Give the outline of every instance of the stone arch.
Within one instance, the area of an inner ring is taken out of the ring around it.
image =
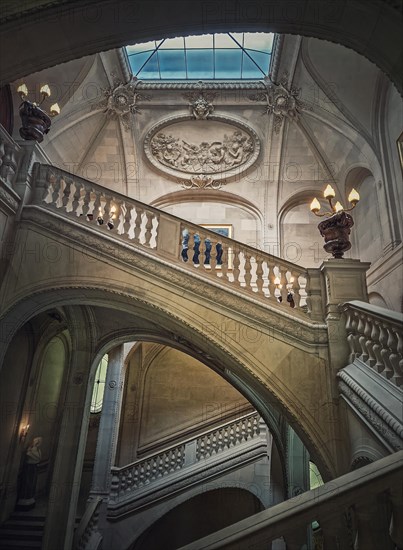
[[[82,2],[78,5],[48,5],[44,8],[30,11],[28,15],[18,17],[18,13],[10,16],[2,25],[4,51],[10,52],[9,56],[2,56],[2,82],[10,82],[33,72],[80,57],[132,43],[187,34],[201,34],[207,32],[266,31],[315,37],[337,43],[354,50],[375,63],[401,91],[400,71],[402,55],[402,46],[399,39],[401,30],[398,6],[386,0],[363,4],[360,0],[345,2],[325,2],[313,5],[306,1],[296,3],[291,0],[272,3],[249,4],[246,0],[232,5],[196,0],[188,5],[175,0],[166,3],[151,1],[133,4],[122,0],[101,0],[95,5],[91,2]],[[377,47],[372,44],[375,23]],[[58,48],[48,48],[49,43],[58,44]],[[38,36],[46,36],[47,40],[38,40]],[[73,25],[76,32],[70,33]],[[19,40],[24,34],[24,41]]]
[[[193,356],[217,372],[238,389],[253,405],[269,426],[271,422],[271,407],[277,409],[293,427],[307,448],[326,479],[331,479],[335,474],[335,465],[320,433],[320,429],[313,420],[290,407],[291,396],[282,395],[274,385],[265,383],[259,375],[259,365],[248,364],[243,354],[216,338],[214,334],[203,332],[196,322],[196,317],[193,312],[192,323],[161,306],[157,307],[148,300],[132,296],[134,292],[122,287],[119,292],[97,288],[92,288],[85,282],[81,287],[77,281],[73,288],[43,289],[22,300],[12,308],[4,319],[4,325],[8,330],[4,334],[0,349],[4,353],[14,332],[37,313],[52,308],[68,305],[71,310],[75,306],[85,307],[92,306],[102,306],[114,311],[124,311],[158,323],[160,327],[154,331],[137,329],[133,326],[121,327],[103,336],[97,343],[91,368],[91,376],[95,375],[96,366],[101,358],[108,350],[120,343],[142,339],[164,343],[172,346]],[[86,399],[88,404],[90,397],[89,392]],[[96,325],[89,329],[95,331]],[[168,327],[168,331],[161,328]]]

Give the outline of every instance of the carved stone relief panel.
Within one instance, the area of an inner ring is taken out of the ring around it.
[[[144,146],[145,153],[150,162],[159,170],[183,181],[185,174],[191,183],[196,176],[207,177],[210,185],[215,180],[222,180],[221,174],[225,175],[226,180],[232,176],[237,175],[246,170],[257,160],[260,150],[260,141],[255,131],[243,122],[223,116],[213,115],[207,120],[196,120],[187,116],[182,116],[163,120],[152,128],[145,137]]]

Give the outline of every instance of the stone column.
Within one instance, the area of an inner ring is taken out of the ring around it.
[[[42,550],[70,550],[71,546],[75,520],[88,427],[88,415],[90,403],[90,395],[88,386],[91,361],[93,357],[93,338],[91,320],[89,316],[75,308],[65,308],[71,310],[68,324],[72,340],[72,349],[68,376],[56,454],[50,490]]]
[[[104,496],[109,495],[111,479],[111,468],[113,465],[115,456],[119,426],[120,411],[122,398],[123,376],[123,366],[124,356],[123,345],[115,348],[108,353],[108,365],[102,409],[98,434],[91,489],[90,494],[90,498],[94,496]]]
[[[346,447],[345,431],[347,427],[347,422],[339,406],[339,393],[336,375],[338,371],[348,365],[350,349],[347,340],[345,320],[340,310],[340,304],[354,300],[368,302],[368,297],[366,279],[366,272],[371,264],[352,259],[340,259],[330,258],[322,263],[320,268],[324,282],[325,318],[328,329],[328,344],[329,354],[327,379],[328,383],[328,393],[332,398],[329,404],[329,413],[328,422],[332,424],[331,428],[333,440],[333,453],[336,459],[339,474],[344,473],[348,468],[348,459],[349,451]]]

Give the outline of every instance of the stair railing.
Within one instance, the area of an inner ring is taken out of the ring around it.
[[[318,300],[316,284],[311,301],[311,280],[312,271],[234,240],[135,200],[49,165],[38,164],[35,170],[33,204],[56,212],[109,236],[144,249],[161,257],[175,262],[208,280],[212,280],[263,301],[287,308],[288,313],[301,311],[305,312],[311,309],[311,303]],[[313,318],[317,319],[320,308],[316,304]]]

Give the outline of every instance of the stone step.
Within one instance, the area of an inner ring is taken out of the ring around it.
[[[21,530],[6,527],[2,526],[4,527],[0,531],[0,541],[21,540],[38,541],[42,541],[43,531],[37,531],[26,528],[27,529],[19,529]]]

